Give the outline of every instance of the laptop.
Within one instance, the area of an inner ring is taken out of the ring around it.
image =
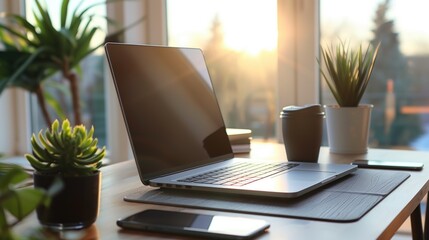
[[[273,162],[259,161],[255,159],[234,157],[223,120],[202,51],[195,48],[184,48],[116,43],[107,43],[105,47],[106,53],[131,145],[140,178],[143,184],[159,188],[173,188],[187,190],[199,190],[238,194],[267,196],[287,198],[297,197],[355,171],[356,166],[343,164],[326,164],[280,161]]]

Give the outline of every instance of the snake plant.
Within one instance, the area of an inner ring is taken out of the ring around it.
[[[372,48],[369,45],[364,53],[362,50],[362,45],[360,45],[358,51],[352,51],[343,41],[337,46],[332,46],[329,48],[325,49],[321,46],[321,54],[326,66],[327,71],[324,72],[321,66],[321,73],[338,104],[342,107],[357,107],[365,91],[373,70],[377,57],[379,46]]]
[[[32,149],[32,154],[26,154],[25,156],[30,163],[39,173],[46,174],[69,176],[74,176],[91,175],[101,167],[102,161],[101,161],[105,154],[105,147],[101,148],[97,147],[98,142],[97,138],[93,138],[94,128],[93,126],[88,133],[84,125],[71,126],[67,119],[62,122],[61,128],[58,120],[54,121],[50,129],[42,130],[37,134],[37,138],[34,133],[31,139]]]

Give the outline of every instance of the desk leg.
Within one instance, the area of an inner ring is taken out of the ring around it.
[[[420,240],[424,239],[423,236],[423,229],[421,217],[421,213],[420,204],[419,204],[416,209],[412,212],[411,217],[412,236],[412,239],[415,240]]]
[[[425,209],[426,207],[425,214],[424,231],[424,237],[425,237],[424,239],[428,240],[429,238],[429,221],[428,223],[429,219],[429,204],[428,206],[429,200],[429,195],[428,193],[426,200]]]

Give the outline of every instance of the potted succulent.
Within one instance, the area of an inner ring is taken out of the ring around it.
[[[32,149],[32,154],[26,154],[25,156],[35,170],[34,175],[34,186],[40,188],[47,189],[58,177],[63,183],[63,188],[58,194],[53,197],[49,207],[38,207],[37,212],[38,218],[42,225],[54,229],[78,229],[90,226],[96,219],[98,214],[101,177],[101,173],[99,170],[102,164],[102,159],[105,154],[105,147],[101,148],[97,147],[98,140],[93,138],[94,128],[93,126],[88,133],[84,125],[71,126],[69,120],[63,120],[61,127],[58,120],[55,120],[50,128],[39,132],[37,136],[34,133],[31,139]]]
[[[361,99],[365,91],[371,76],[377,57],[379,46],[374,47],[368,46],[364,52],[361,44],[356,52],[352,50],[341,41],[335,48],[335,46],[325,49],[321,46],[321,53],[323,61],[326,66],[326,71],[320,66],[322,76],[325,80],[333,95],[339,105],[329,105],[325,106],[329,147],[331,152],[349,154],[357,154],[367,152],[369,129],[371,113],[373,105],[369,104],[360,104]]]

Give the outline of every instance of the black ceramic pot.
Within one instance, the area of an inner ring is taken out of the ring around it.
[[[56,178],[60,178],[64,185],[61,191],[52,198],[51,203],[48,207],[41,206],[37,208],[37,215],[41,224],[46,227],[59,230],[74,229],[81,229],[92,225],[96,220],[99,210],[100,196],[101,176],[101,172],[97,171],[93,175],[87,176],[70,176],[44,175],[37,172],[34,173],[34,186],[41,188],[48,189],[52,184]]]

